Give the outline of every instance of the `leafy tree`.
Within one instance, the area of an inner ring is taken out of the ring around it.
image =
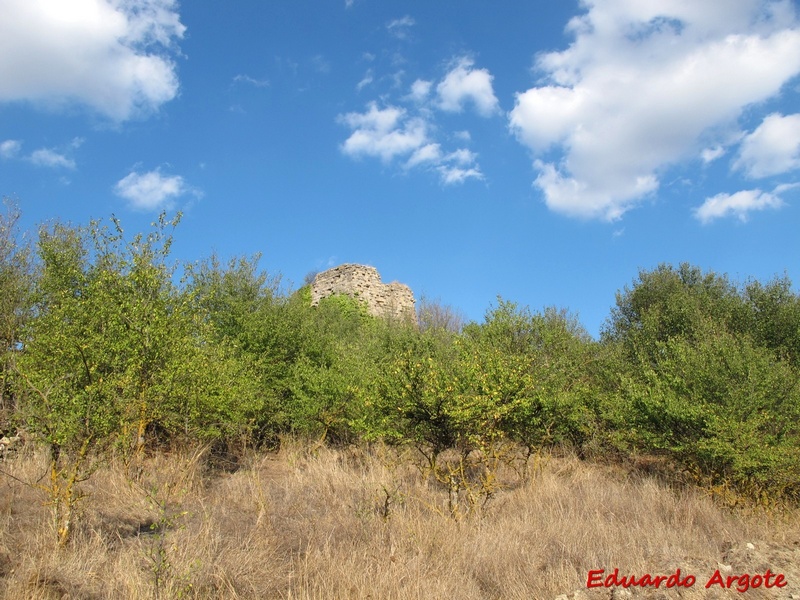
[[[585,364],[589,359],[589,340],[574,318],[549,308],[544,314],[536,314],[511,302],[501,300],[498,307],[488,312],[484,323],[467,325],[462,335],[443,337],[434,330],[426,331],[397,355],[385,382],[386,388],[384,392],[388,411],[393,409],[403,417],[398,423],[404,437],[430,446],[434,454],[453,446],[468,450],[483,448],[500,439],[511,439],[533,450],[562,441],[580,443],[590,428],[591,419],[586,405],[589,386]]]
[[[490,393],[501,402],[493,408],[501,416],[498,426],[508,437],[520,443],[531,452],[550,445],[567,442],[580,446],[587,440],[593,429],[591,382],[588,368],[593,358],[593,343],[575,317],[564,311],[548,308],[542,313],[533,313],[527,308],[520,308],[514,303],[501,300],[496,308],[488,312],[485,322],[480,326],[472,325],[465,330],[467,342],[474,348],[469,355],[478,361],[471,370],[483,376],[476,389],[482,394]]]
[[[0,215],[0,433],[7,427],[16,405],[13,383],[15,359],[22,345],[22,329],[31,315],[31,297],[33,278],[29,248],[20,238],[17,226],[20,215],[18,208],[9,201],[5,201],[6,213]]]
[[[660,345],[663,354],[657,365],[644,368],[639,378],[628,381],[624,389],[631,402],[630,420],[645,448],[669,453],[681,463],[716,484],[726,484],[756,496],[784,497],[797,495],[800,490],[800,386],[796,373],[788,364],[775,361],[766,349],[754,345],[750,338],[725,332],[706,336],[696,341],[674,338]]]
[[[787,360],[796,367],[800,367],[800,296],[792,291],[790,278],[783,277],[764,284],[754,280],[745,287],[745,296],[751,311],[751,322],[749,331],[757,343],[775,352],[778,357]]]
[[[652,271],[641,271],[633,286],[617,294],[617,302],[603,333],[607,339],[621,341],[630,357],[642,351],[652,357],[654,344],[665,341],[672,337],[692,338],[704,318],[709,318],[720,326],[736,332],[745,331],[747,324],[747,309],[736,288],[726,277],[712,272],[704,273],[697,267],[683,263],[677,268],[663,264]]]
[[[424,332],[430,329],[439,329],[455,333],[460,333],[466,322],[466,319],[462,313],[453,307],[448,305],[422,297],[417,304],[417,313],[419,329]]]
[[[233,362],[233,355],[224,344],[209,345],[208,324],[195,317],[192,294],[182,292],[173,285],[174,268],[167,263],[171,244],[170,230],[179,220],[168,221],[163,213],[151,233],[125,240],[120,223],[115,220],[113,230],[94,222],[87,228],[75,228],[59,224],[41,228],[37,250],[41,261],[36,293],[36,315],[24,330],[24,347],[17,364],[26,396],[22,412],[28,426],[50,445],[51,478],[49,491],[53,502],[60,542],[69,538],[73,508],[80,496],[75,485],[90,475],[94,460],[113,445],[126,456],[138,455],[144,447],[147,432],[160,432],[169,437],[182,435],[196,439],[218,437],[241,428],[248,410],[253,410],[246,369]]]
[[[262,351],[258,322],[263,312],[277,302],[277,293],[280,283],[280,277],[271,277],[265,272],[258,270],[259,256],[248,258],[243,257],[230,260],[224,268],[216,255],[211,258],[188,266],[186,270],[187,287],[193,297],[196,311],[213,326],[216,338],[229,340],[245,352]]]
[[[308,302],[299,338],[299,353],[292,365],[286,391],[284,409],[292,432],[323,438],[333,442],[353,441],[358,435],[369,435],[372,430],[365,413],[372,411],[380,350],[378,346],[380,331],[388,325],[382,320],[369,315],[364,304],[347,296],[337,295],[322,299],[316,307],[311,309]]]
[[[429,447],[434,456],[447,448],[466,443],[469,431],[464,429],[457,412],[462,404],[463,378],[459,379],[460,374],[458,357],[454,347],[442,343],[442,339],[431,333],[424,333],[417,336],[409,337],[395,353],[382,378],[380,394],[384,414],[388,417],[385,423],[391,426],[384,434],[397,441],[410,441],[416,444]]]
[[[741,290],[722,276],[683,264],[677,269],[663,265],[652,272],[642,272],[632,288],[617,296],[617,305],[604,333],[607,358],[614,357],[619,368],[617,402],[608,402],[621,435],[633,447],[667,453],[706,480],[760,497],[796,497],[800,486],[800,454],[797,450],[800,439],[800,402],[794,349],[798,327],[797,298],[791,291],[789,280],[779,280],[764,286],[754,281]]]

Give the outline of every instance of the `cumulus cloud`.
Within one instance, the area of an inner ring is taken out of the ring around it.
[[[742,142],[737,160],[734,164],[734,168],[742,169],[749,178],[761,178],[784,173],[800,168],[800,113],[786,116],[777,113],[773,113],[766,117],[760,125],[750,134],[746,136]]]
[[[600,218],[614,221],[621,217],[627,207],[620,204],[612,193],[600,187],[593,187],[588,183],[577,178],[566,176],[552,164],[537,160],[533,166],[540,172],[534,184],[546,192],[546,200],[549,207],[568,216],[578,218]],[[624,189],[625,193],[634,197],[643,197],[656,191],[659,185],[657,178],[653,175],[632,177],[627,181],[619,183],[618,190]]]
[[[437,164],[441,162],[443,157],[440,144],[436,143],[429,143],[418,148],[417,148],[407,162],[406,167],[412,167],[427,163],[430,164]]]
[[[440,179],[445,185],[460,184],[469,179],[484,179],[483,175],[477,164],[477,155],[470,150],[462,148],[446,154],[442,152],[440,144],[436,143],[429,143],[417,149],[406,163],[406,169],[419,166],[431,168],[440,175]]]
[[[540,188],[548,206],[555,211],[580,218],[616,219],[659,188],[659,174],[668,166],[701,154],[702,148],[720,147],[705,154],[704,161],[718,157],[728,139],[711,139],[732,127],[745,108],[774,96],[788,80],[800,73],[800,28],[791,0],[735,0],[724,4],[686,0],[650,0],[642,3],[625,0],[584,0],[585,13],[570,20],[566,30],[575,37],[568,49],[539,56],[536,66],[542,75],[540,84],[516,95],[515,107],[509,115],[510,127],[520,141],[537,154],[535,185]],[[730,199],[718,199],[713,206],[730,205]],[[555,152],[556,158],[542,158],[549,152]]]
[[[179,90],[175,64],[169,57],[185,30],[177,12],[177,0],[13,0],[3,0],[3,17],[0,21],[0,102],[31,101],[51,108],[74,103],[84,105],[115,121],[122,121],[153,110],[175,97]]]
[[[265,79],[260,79],[244,74],[237,74],[233,79],[234,83],[242,83],[251,85],[260,88],[265,88],[269,86],[269,80]]]
[[[492,88],[492,77],[486,69],[476,69],[471,59],[462,57],[453,61],[449,70],[436,85],[433,80],[415,79],[405,94],[400,96],[396,105],[391,102],[388,95],[367,104],[365,111],[340,114],[337,118],[338,122],[350,128],[351,132],[340,148],[344,154],[353,158],[372,157],[380,159],[384,164],[394,163],[405,171],[417,169],[436,174],[444,185],[460,184],[470,179],[483,179],[476,153],[464,147],[443,149],[443,138],[462,146],[470,142],[471,136],[467,130],[456,131],[450,135],[443,135],[437,117],[438,111],[460,112],[467,105],[473,105],[482,116],[488,116],[498,111],[498,103]],[[359,91],[374,80],[371,68],[355,88]],[[403,19],[403,26],[410,26],[414,21]]]
[[[382,109],[373,101],[363,113],[354,112],[339,116],[339,121],[354,130],[341,147],[343,153],[354,158],[367,157],[380,158],[386,165],[396,159],[403,160],[403,169],[421,168],[436,172],[445,185],[458,184],[472,178],[482,179],[483,176],[477,164],[477,155],[464,147],[448,153],[443,151],[441,145],[430,138],[428,122],[418,116],[410,116],[405,109],[389,105]]]
[[[708,164],[716,160],[725,154],[725,149],[720,145],[716,145],[715,147],[703,149],[701,153],[701,158],[704,163]]]
[[[469,165],[474,163],[477,157],[475,153],[467,149],[459,149],[447,155],[446,160],[454,162],[458,164],[465,165]]]
[[[758,189],[740,191],[733,194],[721,193],[706,199],[702,205],[694,210],[694,215],[702,224],[707,224],[714,220],[730,216],[734,216],[743,222],[747,221],[750,212],[771,209],[778,209],[784,205],[783,201],[777,194],[764,192]]]
[[[342,149],[345,154],[355,157],[366,156],[380,157],[386,163],[400,155],[406,155],[416,150],[427,142],[426,124],[421,118],[408,118],[404,109],[392,106],[381,109],[372,101],[365,113],[352,112],[339,117],[340,121],[354,130],[344,143]]]
[[[483,175],[479,169],[475,168],[463,168],[446,165],[441,165],[437,167],[437,169],[441,176],[442,182],[447,185],[464,183],[468,179],[483,179]]]
[[[140,210],[152,210],[169,207],[174,199],[190,191],[182,176],[165,176],[161,174],[160,169],[143,173],[133,171],[115,184],[115,193],[128,201],[131,207]]]
[[[4,141],[0,143],[0,158],[5,159],[9,159],[14,157],[18,154],[21,149],[22,143],[17,140],[13,140],[9,139]]]
[[[408,39],[410,28],[415,25],[415,20],[407,14],[406,16],[390,21],[386,26],[389,33],[398,39]]]
[[[466,57],[461,57],[438,85],[436,89],[438,95],[439,107],[443,110],[451,112],[462,112],[466,103],[472,103],[481,116],[490,116],[499,110],[499,103],[494,93],[492,83],[493,77],[487,69],[473,69],[474,61]]]
[[[418,79],[414,81],[411,87],[410,98],[417,102],[421,102],[427,99],[429,95],[432,86],[432,82],[424,80]]]
[[[29,158],[32,163],[39,166],[54,168],[60,168],[75,169],[76,165],[75,161],[52,149],[43,148],[33,152]]]
[[[356,86],[357,91],[361,91],[365,87],[371,84],[374,80],[372,69],[368,69],[363,78],[359,82]]]

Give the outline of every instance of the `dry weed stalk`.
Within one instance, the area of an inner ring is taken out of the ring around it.
[[[764,560],[775,570],[787,570],[800,559],[800,522],[791,514],[729,512],[696,491],[671,489],[655,479],[607,465],[590,465],[572,456],[531,457],[535,478],[522,481],[524,452],[512,460],[511,449],[498,448],[495,454],[439,457],[440,475],[461,477],[475,489],[459,490],[459,519],[451,518],[443,494],[447,486],[412,465],[408,450],[379,446],[338,449],[319,447],[307,454],[298,442],[277,454],[254,456],[233,474],[205,469],[202,449],[182,454],[159,454],[143,458],[141,478],[132,486],[121,462],[107,462],[85,486],[87,494],[71,543],[54,552],[48,507],[36,501],[40,493],[17,481],[33,481],[46,470],[45,453],[21,455],[3,465],[15,479],[0,475],[0,597],[10,600],[62,597],[108,599],[201,598],[249,599],[264,598],[382,598],[398,600],[456,597],[465,600],[550,598],[584,589],[588,570],[604,568],[630,572],[670,572],[678,567],[701,576],[727,559],[737,569],[758,568]],[[752,541],[758,552],[735,554]],[[480,508],[489,490],[491,511]],[[762,597],[754,589],[747,598]]]
[[[431,478],[440,484],[447,494],[447,514],[456,521],[469,516],[483,515],[490,501],[496,497],[499,492],[528,482],[530,454],[522,453],[517,445],[504,441],[494,441],[475,448],[450,449],[439,451],[420,445],[415,446],[424,461],[416,465],[424,478]],[[534,469],[538,469],[538,455]]]

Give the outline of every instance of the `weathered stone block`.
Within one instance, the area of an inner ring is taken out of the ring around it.
[[[336,294],[344,294],[363,301],[371,315],[407,321],[417,324],[414,294],[408,286],[395,282],[388,284],[382,283],[379,273],[374,267],[355,264],[344,264],[316,275],[311,285],[312,306],[316,306],[321,299]]]

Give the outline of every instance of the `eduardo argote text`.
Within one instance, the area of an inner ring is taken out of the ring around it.
[[[612,572],[607,572],[603,569],[590,570],[587,579],[587,588],[607,587],[605,588],[621,587],[625,588],[634,587],[672,588],[677,587],[688,588],[694,586],[697,581],[697,576],[690,574],[682,575],[680,569],[669,575],[653,575],[646,573],[640,576],[632,575],[621,575],[616,567]],[[703,584],[706,589],[718,586],[725,589],[733,589],[742,593],[754,588],[784,588],[787,584],[784,574],[779,573],[773,573],[768,568],[765,573],[732,575],[723,575],[718,568]]]

